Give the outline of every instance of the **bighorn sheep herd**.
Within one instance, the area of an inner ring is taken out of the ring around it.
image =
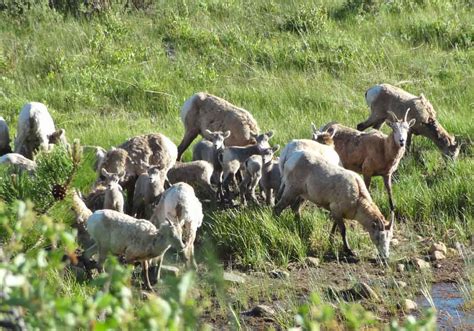
[[[364,96],[372,114],[367,120],[357,125],[357,130],[337,123],[328,123],[319,129],[312,123],[312,139],[292,139],[282,150],[279,158],[274,157],[280,145],[270,146],[269,141],[274,135],[273,131],[260,134],[257,122],[248,111],[210,94],[197,93],[185,101],[180,114],[185,130],[184,137],[178,147],[168,138],[160,133],[141,135],[129,139],[119,146],[106,150],[96,146],[96,163],[97,179],[90,193],[84,200],[78,192],[73,193],[72,208],[76,216],[73,226],[78,229],[78,242],[85,251],[83,258],[88,260],[98,253],[98,266],[101,270],[108,253],[123,257],[128,262],[141,262],[145,288],[152,289],[147,268],[159,258],[162,262],[165,253],[171,247],[183,252],[189,267],[197,267],[194,255],[194,242],[204,218],[202,202],[232,204],[235,196],[240,196],[241,205],[246,205],[249,197],[254,204],[259,204],[258,187],[266,204],[273,206],[276,217],[289,205],[299,217],[303,201],[307,200],[328,211],[333,223],[330,238],[338,228],[342,236],[344,250],[350,255],[354,254],[347,242],[345,220],[357,220],[369,234],[381,257],[387,260],[394,229],[394,205],[392,193],[392,176],[410,144],[412,134],[423,135],[432,140],[445,155],[455,159],[459,152],[459,145],[438,122],[432,105],[423,95],[415,96],[399,88],[386,84],[370,87]],[[56,144],[67,144],[64,128],[57,130],[45,104],[32,102],[25,105],[20,112],[13,153],[11,153],[9,130],[6,121],[0,116],[0,164],[11,164],[34,175],[37,166],[34,159],[37,152],[50,150]],[[372,176],[382,176],[388,195],[390,210],[390,221],[386,220],[370,195],[369,190]],[[199,134],[204,138],[193,149],[192,162],[180,162],[184,152]],[[392,129],[387,136],[378,130],[385,123]],[[362,132],[371,125],[377,130]]]

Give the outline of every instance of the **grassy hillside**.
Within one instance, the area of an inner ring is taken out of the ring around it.
[[[20,14],[0,10],[0,115],[6,118],[14,135],[19,110],[28,100],[46,103],[58,127],[65,127],[68,139],[79,138],[82,144],[109,147],[119,144],[129,137],[143,133],[162,132],[178,144],[184,132],[178,109],[194,92],[205,91],[222,97],[252,113],[263,130],[275,129],[273,143],[283,145],[290,139],[310,137],[310,123],[322,124],[336,120],[352,127],[369,117],[363,94],[369,86],[383,82],[397,85],[417,95],[423,93],[433,104],[442,125],[464,143],[458,162],[446,162],[431,141],[421,137],[414,138],[415,151],[403,158],[394,183],[394,196],[400,219],[406,221],[397,228],[399,235],[408,239],[408,243],[395,248],[395,260],[416,253],[420,246],[413,240],[418,235],[444,241],[450,245],[471,239],[474,226],[474,157],[471,143],[474,133],[472,109],[474,102],[474,7],[470,0],[443,1],[439,0],[395,1],[372,0],[300,1],[156,1],[143,10],[124,10],[117,4],[110,11],[97,15],[76,17],[51,10],[44,5],[33,6]],[[326,214],[307,206],[301,223],[295,223],[290,212],[275,220],[269,208],[244,211],[210,211],[206,217],[202,241],[217,243],[222,258],[236,260],[238,265],[261,267],[268,263],[284,266],[303,259],[308,254],[321,256],[330,248],[328,234],[330,223]],[[374,255],[374,248],[367,235],[359,227],[349,230],[349,240],[363,258]],[[91,155],[87,155],[73,183],[86,192],[94,180]],[[388,203],[382,180],[373,180],[372,195],[384,214],[388,215]],[[57,205],[50,213],[53,219],[67,222],[70,217],[67,202]],[[187,149],[184,159],[191,159],[191,149]]]

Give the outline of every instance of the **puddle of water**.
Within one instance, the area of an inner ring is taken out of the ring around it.
[[[474,311],[470,310],[470,311],[461,310],[461,306],[464,301],[462,295],[453,283],[437,283],[432,285],[431,294],[433,301],[437,311],[437,323],[439,329],[474,329]],[[427,308],[431,307],[427,299],[422,295],[415,299],[420,308]]]

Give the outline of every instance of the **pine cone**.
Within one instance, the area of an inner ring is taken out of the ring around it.
[[[58,184],[54,184],[52,189],[52,193],[53,197],[57,200],[62,200],[64,199],[66,195],[67,187],[64,185]]]

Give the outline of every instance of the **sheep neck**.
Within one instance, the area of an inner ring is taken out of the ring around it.
[[[384,157],[385,157],[386,164],[390,165],[390,168],[388,169],[388,173],[393,173],[393,171],[397,169],[399,163],[405,152],[405,147],[402,147],[398,145],[395,141],[394,133],[393,132],[386,138],[385,143],[385,153]]]
[[[161,231],[157,231],[159,232],[154,236],[152,243],[149,248],[151,257],[155,257],[161,255],[164,250],[165,250],[170,246],[167,240],[166,241],[166,237]]]
[[[363,197],[359,197],[358,206],[356,213],[355,218],[364,228],[367,232],[372,233],[373,231],[373,222],[376,220],[384,220],[383,216],[376,205],[374,203]],[[384,228],[388,225],[384,223]]]
[[[442,151],[447,148],[454,145],[454,140],[442,126],[434,120],[433,124],[428,124],[422,125],[417,127],[416,133],[424,136],[433,141],[438,148]]]
[[[257,155],[261,154],[261,147],[258,145],[253,145],[249,146],[236,149],[237,152],[240,157],[244,160],[248,158],[253,155]]]

